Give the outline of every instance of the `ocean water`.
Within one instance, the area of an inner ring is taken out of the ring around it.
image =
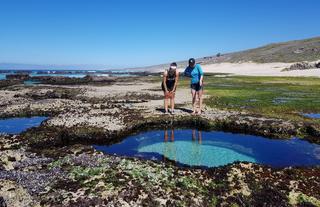
[[[43,76],[65,77],[76,78],[82,78],[86,76],[87,75],[108,76],[122,77],[137,76],[129,73],[134,72],[135,71],[129,70],[96,70],[98,71],[92,70],[75,71],[65,70],[54,71],[52,70],[35,70],[33,71],[29,71],[29,75],[32,77]],[[0,80],[5,80],[7,74],[19,73],[19,71],[17,70],[12,70],[11,72],[7,73],[0,73]],[[38,73],[41,72],[40,74]]]
[[[78,78],[82,78],[86,76],[86,74],[81,74],[83,73],[77,74],[39,74],[31,73],[30,75],[31,77],[44,76],[48,76],[59,77],[63,77]]]
[[[305,166],[320,165],[320,145],[313,144],[296,138],[288,140],[277,140],[265,138],[258,136],[213,131],[207,132],[189,129],[178,129],[174,130],[160,130],[144,132],[136,135],[129,136],[121,142],[108,146],[94,145],[94,148],[105,153],[112,154],[116,154],[121,156],[140,157],[140,158],[175,162],[178,165],[198,166],[207,167],[214,167],[221,166],[238,161],[244,161],[269,165],[276,167],[295,166]]]
[[[24,81],[24,85],[29,86],[36,85],[37,84],[41,84],[41,81],[36,81],[26,80],[28,81]]]
[[[5,80],[6,79],[6,75],[4,74],[0,74],[0,80]]]
[[[36,117],[24,118],[16,118],[0,119],[0,133],[11,134],[17,134],[22,132],[32,127],[35,127],[40,125],[42,121],[46,120],[47,118],[48,117],[34,116]]]

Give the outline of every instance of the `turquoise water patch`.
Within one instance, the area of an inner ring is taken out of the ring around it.
[[[166,157],[171,160],[176,160],[183,164],[193,166],[206,166],[211,167],[224,165],[227,163],[231,163],[237,161],[242,161],[255,162],[256,160],[252,157],[239,153],[234,150],[222,147],[211,145],[202,145],[198,143],[185,141],[177,141],[173,142],[165,142],[157,143],[142,147],[138,149],[138,152],[147,153],[157,153]]]
[[[42,81],[38,81],[26,80],[28,81],[24,81],[24,85],[28,86],[37,85],[35,84],[40,84],[41,82]]]
[[[221,166],[238,161],[244,161],[269,165],[276,167],[297,166],[307,166],[320,165],[320,145],[310,143],[306,141],[296,138],[288,140],[280,140],[270,139],[258,136],[213,131],[207,132],[189,129],[178,129],[174,130],[160,130],[144,132],[139,134],[130,136],[119,143],[111,145],[93,145],[96,150],[109,154],[115,154],[121,156],[138,157],[146,159],[175,162],[179,166],[190,166],[213,167]]]
[[[4,119],[0,119],[0,133],[11,134],[17,134],[22,132],[32,127],[35,127],[40,125],[43,121],[47,119],[47,117],[46,117],[34,116],[36,117],[24,118],[14,118]]]

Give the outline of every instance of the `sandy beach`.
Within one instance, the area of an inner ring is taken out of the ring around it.
[[[292,77],[320,77],[320,70],[318,69],[297,70],[287,71],[281,71],[284,69],[289,67],[295,63],[259,63],[247,62],[245,63],[227,63],[205,64],[201,65],[205,73],[228,73],[233,75],[256,76],[276,76],[281,77],[279,76],[287,77],[285,76]],[[164,69],[156,68],[158,69],[153,68],[154,72],[162,72]],[[180,72],[183,72],[185,68],[180,66],[179,69]]]

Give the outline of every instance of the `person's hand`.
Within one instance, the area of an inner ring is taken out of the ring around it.
[[[201,87],[203,85],[203,81],[200,81],[199,84]]]

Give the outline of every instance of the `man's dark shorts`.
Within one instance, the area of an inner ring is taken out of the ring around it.
[[[198,91],[203,90],[203,86],[200,86],[200,82],[192,84],[191,85],[191,89],[192,89],[198,92]]]

